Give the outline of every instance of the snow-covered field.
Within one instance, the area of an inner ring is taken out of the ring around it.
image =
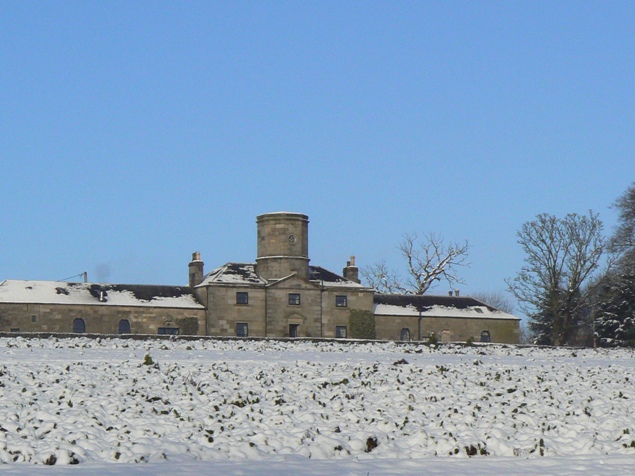
[[[436,348],[390,343],[353,343],[294,341],[176,341],[72,338],[66,339],[0,338],[0,462],[0,470],[7,474],[175,474],[217,473],[222,474],[500,474],[635,474],[635,353],[631,350],[587,350],[520,348],[490,345],[469,347],[445,346]]]

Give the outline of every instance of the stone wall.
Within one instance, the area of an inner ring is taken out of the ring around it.
[[[421,338],[425,338],[432,332],[439,341],[452,342],[464,342],[471,338],[476,342],[480,342],[483,330],[489,332],[491,342],[517,344],[520,340],[519,320],[509,319],[463,318],[432,317],[422,317],[420,325]],[[376,335],[377,339],[400,340],[402,329],[409,329],[410,339],[419,340],[419,318],[415,316],[388,316],[376,315]]]
[[[336,328],[339,326],[346,326],[347,330],[347,336],[350,337],[349,320],[350,311],[354,309],[368,310],[372,312],[373,306],[373,295],[372,291],[366,290],[351,290],[350,288],[332,289],[332,288],[323,292],[322,297],[323,301],[322,306],[323,331],[322,336],[331,338],[336,337]],[[336,302],[337,296],[346,296],[347,304],[345,307],[337,307]]]
[[[289,337],[290,325],[297,325],[297,337],[321,337],[322,333],[321,312],[321,292],[318,286],[295,277],[288,279],[268,288],[267,293],[267,336],[276,337]],[[300,294],[300,304],[289,304],[289,294]]]
[[[207,329],[209,335],[228,336],[237,336],[236,328],[238,324],[248,324],[248,336],[289,337],[289,325],[297,325],[298,337],[336,337],[336,326],[347,326],[350,309],[363,309],[372,310],[373,302],[373,293],[368,290],[351,289],[347,287],[322,289],[317,285],[293,276],[269,287],[220,285],[208,287],[208,295]],[[300,304],[289,304],[289,294],[299,294]],[[237,302],[238,292],[247,293],[247,304]],[[338,306],[336,302],[338,296],[346,296],[346,306]]]
[[[35,304],[15,304],[9,303],[0,305],[0,331],[33,332],[73,332],[73,324],[76,319],[82,319],[85,324],[85,332],[90,333],[117,334],[119,327],[119,322],[123,319],[129,320],[131,333],[138,334],[158,334],[159,328],[172,327],[178,327],[182,334],[206,335],[205,313],[204,309],[163,308],[140,306],[85,305]]]
[[[236,336],[236,328],[238,323],[246,323],[248,327],[248,336],[265,336],[265,287],[217,286],[208,286],[208,293],[207,329],[208,335],[221,336]],[[248,299],[247,304],[241,304],[237,302],[237,292],[248,292]]]

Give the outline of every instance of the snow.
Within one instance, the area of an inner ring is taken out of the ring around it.
[[[635,469],[635,371],[635,351],[623,349],[558,349],[488,345],[426,347],[413,344],[315,341],[227,340],[180,341],[71,338],[28,339],[0,338],[0,459],[7,474],[69,474],[195,474],[217,472],[224,474],[421,474],[425,467],[425,474],[632,474]]]
[[[226,264],[211,271],[198,286],[201,287],[214,283],[241,284],[254,284],[265,285],[266,281],[260,278],[255,271],[255,265],[250,263],[226,263]]]
[[[491,310],[486,306],[474,306],[464,309],[459,309],[455,307],[436,305],[430,307],[420,313],[414,305],[402,306],[387,304],[376,304],[374,311],[375,315],[402,316],[418,317],[420,315],[423,317],[453,317],[468,318],[491,319],[499,319],[520,320],[516,316],[497,310]]]
[[[185,293],[178,296],[164,297],[156,296],[150,300],[138,299],[131,290],[114,290],[112,285],[89,283],[70,283],[54,281],[16,280],[5,280],[0,283],[0,302],[17,303],[50,304],[86,304],[112,306],[146,306],[166,308],[187,308],[204,309],[202,305],[196,301],[192,294]],[[106,290],[105,299],[101,300],[90,292],[90,288],[95,286],[102,287]],[[129,288],[141,288],[143,285],[133,285]],[[181,288],[171,287],[175,289]]]
[[[278,280],[273,280],[269,282],[259,277],[256,271],[256,265],[252,263],[226,263],[226,264],[211,271],[197,287],[206,286],[212,284],[228,284],[265,285],[278,283],[294,277],[295,273]],[[361,284],[348,280],[332,272],[317,266],[310,266],[311,282],[324,288],[351,288],[357,290],[361,289],[370,290]]]

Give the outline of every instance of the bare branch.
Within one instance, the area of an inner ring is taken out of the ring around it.
[[[519,242],[525,253],[525,264],[514,280],[506,280],[509,290],[519,302],[519,307],[534,320],[530,324],[535,330],[539,327],[549,335],[547,340],[556,345],[565,344],[574,330],[583,308],[588,305],[589,298],[596,288],[591,285],[585,286],[597,271],[606,248],[606,242],[602,233],[602,224],[597,215],[590,211],[588,215],[569,214],[562,219],[546,214],[538,215],[535,220],[524,224],[518,234]]]
[[[452,286],[465,283],[458,275],[458,268],[470,266],[467,260],[469,248],[468,242],[461,243],[451,243],[446,246],[442,238],[434,234],[426,235],[421,241],[417,234],[406,234],[398,247],[406,263],[407,273],[407,278],[403,281],[397,273],[387,268],[384,262],[362,269],[361,273],[368,285],[380,292],[414,294],[422,295],[442,280],[446,281]]]

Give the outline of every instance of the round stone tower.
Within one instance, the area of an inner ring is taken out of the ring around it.
[[[308,238],[308,216],[299,213],[277,212],[257,216],[257,234],[258,238],[256,263],[258,275],[267,280],[274,280],[283,278],[295,272],[300,278],[308,279],[309,275]]]

